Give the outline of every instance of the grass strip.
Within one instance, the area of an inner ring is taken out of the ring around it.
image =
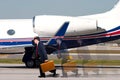
[[[120,64],[120,60],[74,60],[77,64],[84,65],[108,65],[119,66]],[[61,60],[54,60],[55,64],[61,64]]]
[[[76,61],[77,64],[86,65],[108,65],[119,66],[120,64],[120,60],[73,60]],[[0,63],[4,63],[17,64],[23,64],[22,60],[20,59],[0,59]],[[61,64],[61,60],[59,59],[54,59],[55,64]]]
[[[15,63],[19,64],[22,64],[23,63],[21,59],[0,59],[0,63],[6,63],[17,64]]]

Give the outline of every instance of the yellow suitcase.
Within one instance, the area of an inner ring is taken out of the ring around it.
[[[53,60],[49,60],[51,61],[48,61],[44,63],[40,64],[42,71],[45,72],[50,71],[55,69],[54,61]]]
[[[64,71],[67,72],[77,70],[77,66],[76,61],[71,61],[64,63],[63,66]]]

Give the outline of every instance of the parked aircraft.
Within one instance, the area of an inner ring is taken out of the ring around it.
[[[67,21],[69,22],[69,24],[66,32],[62,42],[64,42],[67,46],[67,48],[72,48],[77,47],[90,45],[100,43],[109,41],[116,40],[120,38],[120,17],[119,19],[120,13],[119,15],[120,9],[119,11],[120,5],[120,0],[119,0],[117,4],[117,5],[114,6],[113,9],[107,12],[98,14],[83,16],[74,17],[64,16],[45,15],[35,16],[33,19],[33,26],[34,32],[38,34],[41,37],[42,41],[47,42],[53,35],[54,37],[55,32],[58,30],[61,25]],[[47,46],[49,46],[48,44]]]
[[[21,21],[16,24],[17,23],[13,21],[13,24],[9,23],[10,25],[11,26],[7,25],[7,27],[2,27],[1,30],[3,30],[1,34],[6,34],[6,38],[5,36],[1,36],[0,42],[0,46],[3,47],[25,47],[25,56],[23,57],[23,61],[24,61],[27,67],[33,67],[36,62],[32,59],[30,54],[33,53],[32,39],[36,34],[40,37],[46,48],[48,54],[50,54],[58,50],[59,49],[65,49],[63,48],[58,48],[58,44],[57,40],[60,40],[60,42],[65,43],[66,47],[67,45],[67,49],[72,48],[84,46],[101,43],[111,41],[116,40],[120,38],[120,25],[119,20],[120,13],[119,15],[120,9],[119,11],[120,5],[120,0],[119,0],[117,4],[117,5],[114,6],[113,9],[107,12],[98,14],[83,16],[74,17],[66,16],[45,15],[40,15],[36,16],[33,18],[33,22],[30,20],[25,20],[28,22],[24,22],[24,20]],[[1,24],[4,26],[5,26],[4,20]],[[32,22],[33,24],[33,32],[32,29]],[[24,26],[24,28],[21,27]],[[22,37],[19,36],[24,36]],[[12,27],[13,26],[15,27]]]

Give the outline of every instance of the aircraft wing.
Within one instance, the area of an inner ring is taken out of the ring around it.
[[[51,45],[56,44],[56,39],[60,39],[64,38],[64,36],[68,27],[69,23],[70,22],[65,22],[56,33],[52,38],[51,37],[49,41],[48,39],[48,43],[47,41],[46,45]]]

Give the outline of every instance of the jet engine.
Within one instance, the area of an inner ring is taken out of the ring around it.
[[[75,17],[61,16],[55,16],[47,15],[44,15],[40,16],[35,16],[33,19],[33,28],[35,33],[36,33],[40,36],[44,36],[49,37],[54,35],[65,22],[69,22],[70,23],[66,32],[65,36],[74,36],[86,34],[90,34],[97,31],[97,21],[92,19],[80,18]]]

